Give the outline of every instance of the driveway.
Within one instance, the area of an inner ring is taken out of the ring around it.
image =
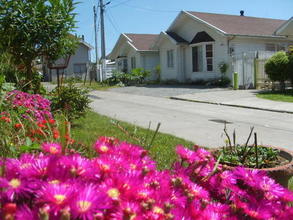
[[[223,121],[230,123],[227,126],[230,134],[236,129],[238,143],[245,143],[247,137],[251,126],[254,126],[258,136],[259,143],[278,146],[293,150],[293,114],[280,113],[233,107],[190,102],[168,99],[160,97],[155,97],[129,94],[125,93],[95,91],[91,93],[92,101],[91,106],[93,110],[101,114],[147,128],[151,120],[154,130],[156,123],[161,122],[162,124],[160,132],[168,133],[186,139],[203,146],[214,147],[223,146],[225,138],[223,131],[224,126]]]
[[[222,91],[227,90],[227,89],[202,86],[182,85],[148,85],[144,86],[133,86],[125,87],[113,88],[108,91],[129,94],[148,96],[159,97],[169,97],[181,95],[194,93],[198,93]]]

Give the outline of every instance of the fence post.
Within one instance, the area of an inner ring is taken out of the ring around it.
[[[254,86],[257,90],[258,88],[258,79],[257,81],[258,75],[258,65],[257,58],[254,58]]]
[[[238,90],[239,88],[238,77],[238,73],[236,72],[234,72],[233,79],[233,86],[234,90]]]

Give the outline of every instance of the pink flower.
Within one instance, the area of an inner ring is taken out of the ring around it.
[[[10,201],[15,201],[21,198],[28,198],[30,193],[31,192],[32,192],[31,188],[29,186],[29,181],[26,180],[18,177],[11,178],[7,179],[0,177],[0,188],[5,189],[2,193],[3,193],[2,198],[6,198]]]
[[[87,220],[94,219],[94,214],[95,214],[100,211],[109,207],[106,197],[106,196],[103,192],[99,191],[97,187],[94,185],[90,184],[90,185],[83,186],[79,186],[78,188],[78,192],[77,196],[73,199],[70,206],[72,211],[73,217],[78,219]]]
[[[50,154],[54,155],[58,155],[62,153],[62,146],[58,143],[54,143],[46,142],[41,145],[43,151]]]
[[[74,196],[75,192],[75,189],[73,185],[69,183],[56,183],[58,184],[50,183],[45,183],[42,187],[37,193],[37,199],[38,203],[42,204],[46,204],[49,205],[51,210],[53,210],[55,216],[61,209],[62,209],[66,207]]]

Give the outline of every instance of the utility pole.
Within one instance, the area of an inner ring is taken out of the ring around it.
[[[94,14],[94,22],[95,38],[95,50],[96,60],[96,64],[95,68],[97,80],[98,78],[100,82],[102,82],[102,78],[101,73],[99,70],[99,62],[98,47],[97,30],[97,15],[96,6],[93,6]]]
[[[110,4],[111,3],[110,1],[105,4],[104,5],[103,0],[100,0],[100,5],[99,3],[100,10],[101,28],[101,51],[102,69],[102,82],[106,76],[106,71],[105,73],[106,65],[106,57],[105,34],[104,18],[104,14],[106,5]]]

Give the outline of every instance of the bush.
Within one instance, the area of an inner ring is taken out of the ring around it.
[[[108,84],[111,85],[115,85],[120,84],[128,86],[131,85],[142,84],[145,80],[150,74],[150,72],[145,70],[141,68],[135,68],[137,69],[133,69],[131,73],[125,73],[117,71],[113,72],[112,77],[111,77],[104,82]]]
[[[224,62],[220,62],[222,63],[219,63],[218,68],[219,66],[220,71],[224,77],[224,75],[225,75],[229,67],[230,66],[226,63]]]
[[[291,86],[293,87],[293,53],[291,53],[291,55],[290,53],[288,57],[289,61],[288,66],[288,70],[289,78],[291,82]]]
[[[69,83],[68,85],[64,86],[62,86],[59,88],[54,89],[51,93],[51,108],[53,112],[56,112],[61,111],[68,120],[71,121],[72,119],[76,119],[82,117],[86,112],[89,108],[90,98],[86,95],[88,94],[88,90],[76,87],[73,83]]]
[[[208,83],[208,85],[219,87],[228,87],[230,85],[231,81],[228,77],[224,76],[221,77],[221,78],[213,80]]]
[[[265,64],[265,70],[269,77],[272,81],[276,81],[280,82],[281,90],[285,90],[285,81],[289,79],[289,73],[288,69],[289,59],[287,55],[284,51],[280,51],[273,55]]]

